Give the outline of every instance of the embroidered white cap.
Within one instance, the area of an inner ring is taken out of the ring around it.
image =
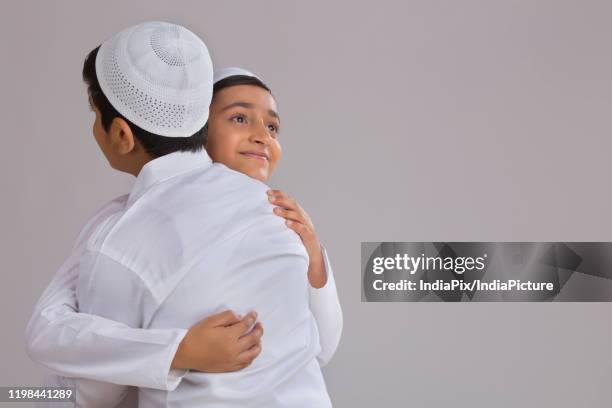
[[[154,134],[170,137],[190,137],[202,128],[208,119],[213,86],[213,71],[212,62],[207,47],[199,37],[184,27],[172,23],[153,21],[132,26],[116,34],[101,45],[96,58],[96,73],[101,89],[113,107],[127,119],[137,126]]]
[[[252,77],[261,80],[258,76],[247,70],[241,68],[235,67],[228,67],[214,71],[214,84],[226,78],[239,75]]]

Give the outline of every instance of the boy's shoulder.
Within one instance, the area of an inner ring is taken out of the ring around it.
[[[145,193],[141,198],[142,205],[137,208],[139,213],[144,207],[149,211],[163,213],[165,217],[178,218],[199,216],[208,218],[212,215],[219,220],[224,217],[230,217],[229,221],[246,210],[260,207],[268,202],[266,191],[270,189],[266,184],[242,173],[229,168],[221,163],[214,163],[212,166],[159,184]],[[162,217],[156,219],[161,221]]]
[[[133,202],[126,202],[126,196],[120,197],[108,203],[100,210],[97,225],[87,244],[89,251],[103,252],[112,255],[127,253],[154,255],[149,253],[157,247],[167,248],[165,252],[172,252],[171,248],[195,235],[199,237],[198,241],[203,247],[207,238],[218,240],[243,228],[246,223],[254,222],[259,214],[266,213],[272,214],[272,207],[267,198],[266,192],[269,188],[263,183],[219,164],[215,164],[208,168],[160,182],[150,188]]]
[[[214,163],[210,169],[223,177],[227,180],[229,185],[239,186],[239,187],[245,194],[260,193],[265,193],[269,188],[266,184],[245,174],[229,168],[223,164],[219,163]]]
[[[240,203],[241,210],[248,211],[269,204],[266,192],[271,188],[263,182],[242,173],[229,168],[224,165],[216,162],[213,167],[217,167],[217,171],[222,175],[222,179],[226,180],[226,186],[224,187],[236,201]]]
[[[109,201],[100,207],[94,213],[85,223],[80,232],[77,238],[75,246],[81,245],[85,244],[100,225],[102,223],[110,217],[122,211],[125,207],[129,196],[125,194]]]

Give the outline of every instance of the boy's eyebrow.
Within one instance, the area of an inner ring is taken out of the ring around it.
[[[254,109],[256,107],[255,104],[250,103],[246,102],[235,102],[221,109],[221,112],[225,111],[234,107],[242,107],[250,109]],[[272,116],[280,120],[280,118],[277,112],[272,109],[268,109],[268,113]]]

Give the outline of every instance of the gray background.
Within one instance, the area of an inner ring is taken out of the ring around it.
[[[35,302],[63,259],[84,220],[103,202],[130,189],[132,178],[110,170],[91,136],[92,115],[88,111],[80,71],[85,53],[119,29],[144,20],[161,19],[183,24],[204,37],[218,66],[239,65],[260,73],[277,95],[283,121],[284,160],[271,184],[295,195],[309,212],[332,257],[345,318],[343,338],[337,354],[324,373],[336,407],[604,407],[612,405],[611,304],[498,303],[494,304],[364,303],[360,301],[360,241],[612,241],[611,141],[612,73],[612,1],[447,1],[306,2],[100,1],[2,1],[0,27],[2,47],[1,104],[2,253],[0,385],[38,384],[41,372],[25,355],[22,335]]]

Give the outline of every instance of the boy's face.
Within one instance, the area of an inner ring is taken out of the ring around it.
[[[272,174],[281,155],[281,149],[278,137],[280,122],[275,101],[271,94],[264,89],[251,85],[238,85],[221,90],[214,96],[210,109],[206,149],[212,160],[223,164],[232,169],[243,173],[253,178],[264,181]]]

